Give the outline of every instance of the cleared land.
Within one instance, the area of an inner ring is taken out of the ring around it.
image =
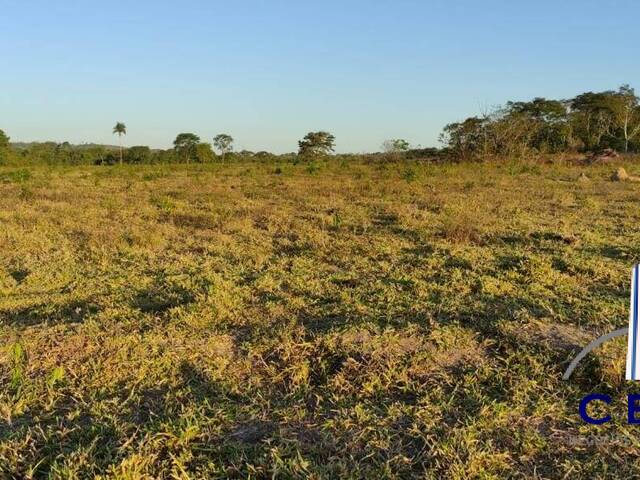
[[[626,324],[631,264],[640,259],[640,184],[609,181],[613,168],[542,165],[354,165],[316,164],[111,167],[0,169],[0,471],[4,477],[69,478],[198,478],[207,477],[382,478],[420,476],[446,478],[506,477],[589,478],[639,475],[639,427],[626,424],[625,393],[638,391],[624,381],[625,343],[620,338],[583,362],[569,383],[561,380],[562,371],[579,348],[598,335]],[[612,394],[614,422],[599,427],[584,425],[577,412],[579,399],[593,391]],[[632,175],[640,169],[629,159],[622,163]],[[575,181],[583,170],[591,181]]]

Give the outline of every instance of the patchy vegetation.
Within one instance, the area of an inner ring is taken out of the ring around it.
[[[621,339],[584,361],[569,383],[560,378],[574,354],[591,338],[626,324],[630,268],[640,257],[640,185],[609,180],[617,166],[640,175],[640,167],[628,159],[586,167],[508,164],[421,165],[369,165],[327,162],[270,165],[258,164],[0,169],[0,474],[7,478],[408,478],[616,478],[637,476],[638,432],[626,423],[623,398],[634,387],[623,382],[625,347]],[[614,421],[599,427],[584,424],[577,413],[579,399],[595,390],[616,398]],[[614,435],[608,443],[588,443],[592,435]],[[590,181],[576,181],[584,171]]]

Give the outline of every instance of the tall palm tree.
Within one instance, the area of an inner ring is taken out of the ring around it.
[[[121,138],[123,134],[126,135],[126,125],[122,122],[117,122],[113,129],[113,134],[117,134],[119,137],[119,146],[120,162],[121,166],[123,162],[123,156],[122,143]]]

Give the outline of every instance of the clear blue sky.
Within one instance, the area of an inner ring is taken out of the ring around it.
[[[583,91],[609,89],[627,83],[640,88],[640,2],[574,0],[534,1],[499,0],[433,1],[203,1],[55,1],[0,0],[0,126],[16,141],[44,140],[115,143],[111,130],[116,121],[124,121],[129,129],[125,144],[169,147],[177,132],[192,131],[208,141],[218,132],[230,133],[236,140],[236,149],[293,151],[306,131],[324,129],[335,133],[338,152],[375,151],[386,138],[405,138],[415,145],[434,146],[442,126],[510,99],[523,100],[538,96],[567,98]]]

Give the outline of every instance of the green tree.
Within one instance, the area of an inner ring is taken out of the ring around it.
[[[452,153],[462,158],[482,158],[494,155],[509,157],[522,157],[531,153],[563,151],[573,145],[572,129],[568,119],[566,104],[560,101],[537,98],[529,102],[509,102],[503,107],[499,107],[481,117],[470,117],[463,121],[450,124],[445,127],[441,139]]]
[[[443,132],[440,136],[440,141],[446,145],[452,152],[464,159],[488,153],[488,120],[484,118],[470,117],[461,122],[450,123],[444,127]]]
[[[232,145],[234,140],[230,135],[222,133],[215,136],[213,140],[213,144],[220,153],[222,157],[222,161],[224,161],[226,153],[232,151],[233,147]]]
[[[614,121],[610,105],[611,96],[613,91],[596,93],[592,92],[586,92],[575,97],[571,102],[571,107],[572,111],[571,118],[575,131],[587,150],[595,150],[603,146],[603,139],[612,136],[614,125]]]
[[[523,113],[528,114],[531,118],[542,121],[550,122],[565,118],[567,113],[567,107],[563,102],[556,100],[549,100],[541,97],[537,97],[533,100],[528,102],[507,102],[507,109],[509,113]]]
[[[72,145],[67,141],[65,141],[56,146],[54,155],[55,163],[71,165],[78,165],[88,163],[88,158],[84,151],[76,146]]]
[[[188,163],[192,160],[196,158],[196,147],[200,142],[200,137],[192,133],[179,133],[174,141],[174,149],[177,155],[181,158]]]
[[[275,157],[275,155],[269,152],[265,151],[259,151],[254,154],[255,159],[256,158],[264,160],[265,159],[270,159]]]
[[[215,154],[210,143],[198,143],[195,147],[195,161],[202,163],[207,163],[212,162],[215,158]]]
[[[541,152],[555,152],[567,150],[574,145],[571,126],[568,120],[568,106],[565,102],[538,97],[528,102],[508,102],[502,119],[508,123],[513,120],[521,122],[524,131],[521,140],[526,143],[525,147]]]
[[[403,139],[390,139],[383,142],[382,147],[383,152],[391,159],[399,159],[401,154],[405,153],[409,149],[410,145],[409,142]]]
[[[126,135],[126,125],[122,122],[117,122],[113,129],[113,134],[117,134],[119,138],[119,144],[120,164],[124,163],[123,162],[123,158],[122,139],[121,141],[122,135]]]
[[[619,90],[610,96],[608,103],[610,109],[611,109],[614,126],[621,133],[625,152],[628,152],[630,141],[640,134],[640,109],[638,105],[639,100],[635,93],[634,89],[627,85],[622,85]]]
[[[408,150],[410,145],[409,142],[403,139],[391,139],[383,142],[382,147],[383,151],[387,153],[399,153],[404,152]]]
[[[298,142],[299,147],[298,154],[302,156],[307,156],[309,155],[314,156],[327,155],[334,151],[335,137],[331,134],[325,131],[320,131],[307,133],[303,139]]]
[[[116,164],[118,160],[115,154],[111,151],[105,151],[102,156],[99,157],[94,160],[94,164],[99,165],[112,165]]]
[[[178,161],[177,153],[175,149],[169,149],[165,150],[154,151],[152,155],[152,163],[167,164],[174,163]]]
[[[132,146],[126,150],[126,159],[127,163],[137,164],[141,164],[150,163],[152,156],[150,148],[147,146]]]
[[[0,148],[8,148],[10,139],[3,130],[0,129]]]
[[[3,130],[0,129],[0,164],[5,163],[8,157],[9,147],[9,143],[10,139]]]

